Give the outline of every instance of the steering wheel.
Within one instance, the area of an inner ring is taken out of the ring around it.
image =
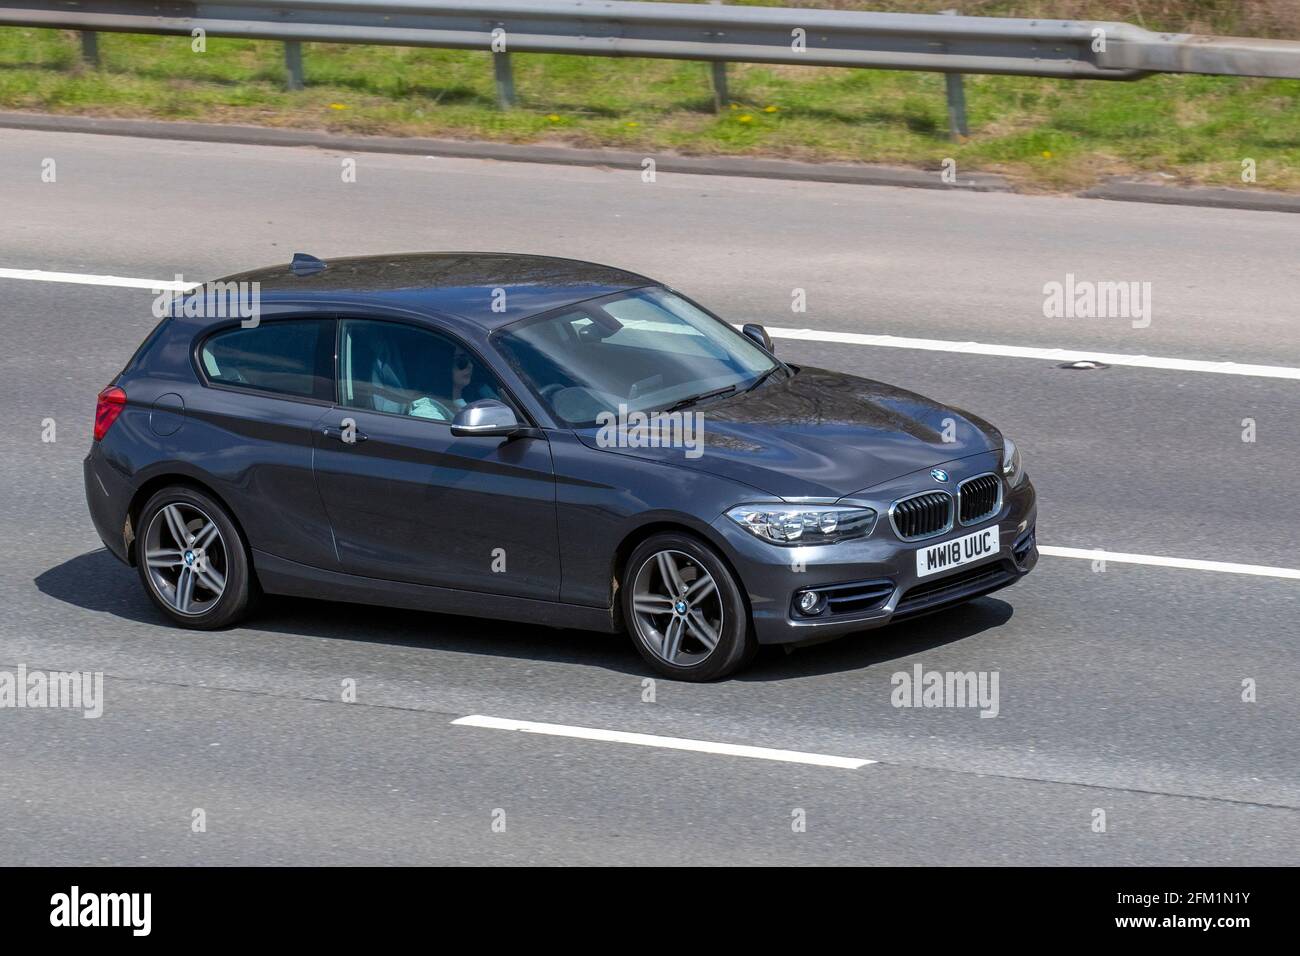
[[[373,405],[373,397],[377,396],[395,405],[400,410],[399,414],[409,414],[409,403],[406,396],[398,390],[379,383],[369,382],[366,387],[372,398],[371,404]]]

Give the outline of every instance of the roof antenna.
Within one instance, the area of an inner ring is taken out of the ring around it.
[[[291,261],[290,270],[296,276],[306,276],[318,273],[327,268],[327,264],[321,259],[305,253],[295,253]]]

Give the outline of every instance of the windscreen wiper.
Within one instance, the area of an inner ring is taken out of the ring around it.
[[[746,393],[754,391],[775,372],[784,367],[781,365],[775,365],[762,374],[749,386],[745,390]]]
[[[671,412],[689,407],[703,400],[728,394],[736,390],[735,384],[679,400],[660,411]]]

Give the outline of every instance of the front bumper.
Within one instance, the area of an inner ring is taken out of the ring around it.
[[[988,518],[921,541],[900,541],[887,517],[890,504],[905,494],[936,487],[921,485],[916,475],[850,497],[873,505],[880,516],[870,536],[824,546],[788,547],[767,543],[750,534],[722,515],[712,525],[727,543],[729,556],[749,597],[757,640],[765,644],[809,642],[872,628],[953,606],[1015,583],[1035,566],[1039,554],[1036,545],[1036,493],[1028,477],[1016,489],[1005,489],[1000,510]],[[915,551],[995,524],[999,530],[999,550],[984,560],[940,574],[917,578]],[[811,618],[800,616],[793,605],[796,592],[812,588],[843,596],[834,612]],[[954,462],[946,466],[953,475],[952,484],[981,471],[976,462]]]

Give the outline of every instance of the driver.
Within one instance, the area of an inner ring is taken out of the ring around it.
[[[409,414],[412,416],[442,421],[452,421],[457,411],[468,403],[463,394],[469,387],[473,374],[473,368],[471,358],[463,349],[456,347],[453,352],[450,371],[441,377],[447,384],[447,391],[441,394],[421,397],[411,403]]]

